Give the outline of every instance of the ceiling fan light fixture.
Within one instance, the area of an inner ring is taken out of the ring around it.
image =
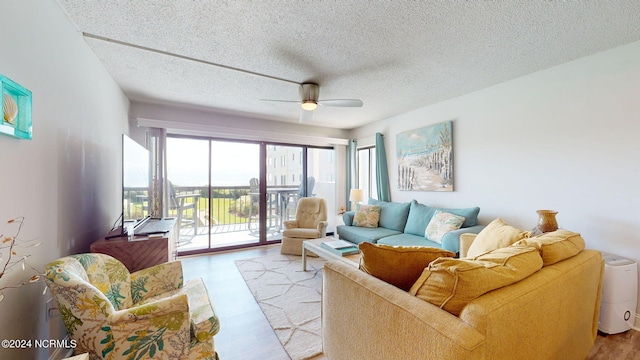
[[[315,101],[307,100],[308,101],[303,101],[301,105],[302,108],[307,111],[311,111],[315,110],[318,106],[318,105]]]

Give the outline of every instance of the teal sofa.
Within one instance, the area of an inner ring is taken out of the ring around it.
[[[384,202],[369,198],[369,205],[380,205],[380,218],[377,228],[371,228],[352,226],[354,211],[347,212],[343,214],[344,225],[337,225],[337,233],[340,238],[356,244],[366,242],[398,246],[424,246],[442,248],[458,254],[460,247],[459,235],[463,233],[478,233],[485,227],[478,224],[477,219],[480,208],[476,207],[455,209],[432,207],[419,203],[415,200],[406,203]],[[443,211],[465,217],[465,221],[460,229],[449,232],[443,236],[441,244],[430,240],[425,237],[425,230],[436,210]]]

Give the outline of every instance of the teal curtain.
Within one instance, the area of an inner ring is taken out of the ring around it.
[[[350,203],[349,198],[350,194],[350,190],[356,186],[356,164],[357,142],[355,139],[350,139],[347,148],[346,175],[346,195],[345,204],[347,209],[350,209]]]
[[[390,193],[389,180],[387,161],[383,135],[380,133],[376,133],[376,173],[377,195],[379,201],[391,201]]]

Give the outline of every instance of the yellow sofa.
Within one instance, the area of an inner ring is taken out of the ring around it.
[[[489,292],[469,302],[457,316],[342,262],[328,262],[324,268],[322,313],[323,329],[323,352],[329,360],[386,359],[466,359],[581,359],[585,359],[594,343],[597,330],[603,271],[603,264],[600,252],[592,250],[582,250],[576,255],[543,268],[518,282]],[[468,247],[474,236],[465,234],[461,240],[461,246]]]

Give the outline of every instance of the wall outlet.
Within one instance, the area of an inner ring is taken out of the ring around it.
[[[45,304],[45,321],[47,321],[52,317],[53,303],[53,298],[51,298],[47,300]]]

